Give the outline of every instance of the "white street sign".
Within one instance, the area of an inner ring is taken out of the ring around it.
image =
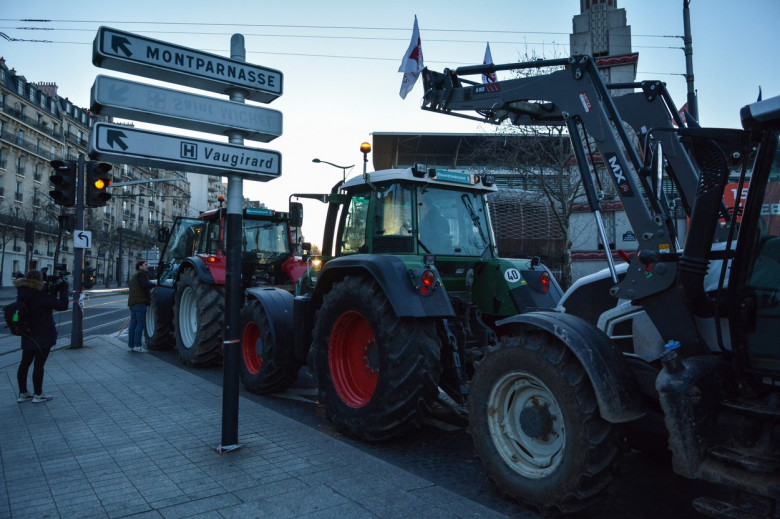
[[[75,230],[73,234],[73,248],[89,249],[91,247],[92,239],[91,231],[83,230]]]
[[[243,62],[106,27],[100,27],[93,45],[93,64],[96,66],[227,95],[231,89],[239,88],[247,93],[247,99],[260,102],[270,102],[282,95],[283,76],[281,71]]]
[[[149,131],[131,127],[98,122],[94,126],[90,135],[89,148],[89,156],[93,159],[125,164],[131,164],[155,168],[178,170],[221,176],[236,175],[248,180],[267,181],[279,177],[281,173],[281,154],[275,151]]]
[[[267,143],[282,134],[282,112],[264,107],[203,96],[107,76],[98,75],[92,88],[91,101],[91,111],[96,114],[117,117],[223,135],[229,130],[238,130],[242,132],[245,139]]]

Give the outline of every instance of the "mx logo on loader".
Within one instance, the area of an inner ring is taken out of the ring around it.
[[[615,181],[621,193],[625,196],[634,196],[629,183],[626,178],[623,170],[617,159],[617,156],[613,153],[605,153],[605,157],[615,179]]]

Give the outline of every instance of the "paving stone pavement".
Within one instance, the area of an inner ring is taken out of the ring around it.
[[[125,341],[110,335],[84,338],[84,348],[54,350],[47,363],[44,391],[55,398],[47,403],[16,402],[16,364],[0,374],[0,517],[21,518],[243,518],[474,518],[496,518],[505,516],[276,412],[255,401],[241,397],[239,403],[239,451],[217,454],[222,432],[222,388],[187,371],[174,369],[166,362],[151,355],[127,352]]]

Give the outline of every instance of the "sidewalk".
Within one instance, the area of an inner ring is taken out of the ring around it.
[[[124,341],[112,336],[86,337],[83,349],[54,351],[47,362],[44,390],[55,398],[47,403],[16,402],[15,367],[5,369],[0,380],[0,461],[3,465],[0,486],[0,517],[23,518],[132,517],[155,518],[214,517],[234,518],[396,518],[400,517],[453,518],[496,518],[504,516],[268,408],[258,402],[240,397],[239,434],[242,449],[221,455],[214,450],[221,440],[222,388],[187,371],[175,369],[155,355],[128,353]]]

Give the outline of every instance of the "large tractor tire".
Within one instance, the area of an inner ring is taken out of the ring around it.
[[[288,388],[296,381],[299,367],[295,361],[292,349],[288,347],[284,337],[278,337],[262,304],[257,299],[251,299],[244,305],[241,316],[242,328],[242,335],[241,342],[242,350],[241,379],[245,388],[250,391],[259,394],[265,394],[283,391]],[[290,338],[293,330],[289,330]]]
[[[147,348],[151,350],[167,350],[172,348],[175,344],[172,306],[172,290],[168,288],[162,288],[156,287],[151,294],[151,301],[150,305],[147,309],[145,327],[144,331]],[[162,294],[163,291],[171,293]]]
[[[420,424],[438,395],[438,381],[441,373],[440,344],[432,321],[397,318],[386,296],[372,278],[347,276],[343,281],[336,283],[326,296],[316,316],[314,331],[314,367],[319,389],[319,399],[329,419],[340,429],[351,437],[366,441],[377,441],[392,437]]]
[[[476,450],[489,475],[503,492],[546,513],[571,513],[589,506],[610,482],[620,449],[611,425],[600,417],[596,397],[584,370],[570,350],[557,339],[543,332],[535,332],[523,337],[505,337],[497,349],[489,353],[478,366],[472,380],[469,401],[470,428]]]
[[[189,366],[206,366],[221,362],[223,353],[222,346],[224,330],[224,321],[225,299],[223,286],[205,283],[201,281],[194,269],[186,269],[181,275],[177,285],[174,306],[175,335],[178,353],[183,362]]]

